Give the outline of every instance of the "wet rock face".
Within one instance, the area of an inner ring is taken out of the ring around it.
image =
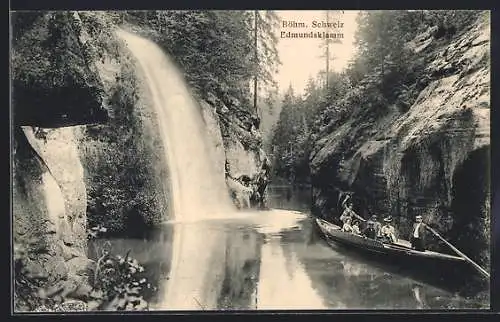
[[[209,93],[207,101],[201,101],[201,106],[206,125],[216,151],[215,162],[226,178],[226,183],[235,205],[239,208],[248,208],[256,206],[262,206],[265,202],[265,191],[269,178],[269,169],[265,168],[268,163],[267,157],[262,148],[261,134],[258,130],[258,120],[256,116],[242,108],[239,102],[228,102],[230,108],[220,99]]]
[[[226,181],[237,206],[240,208],[257,207],[264,207],[265,201],[265,191],[269,178],[269,168],[265,168],[269,161],[265,153],[261,147],[261,137],[251,117],[243,118],[247,123],[243,122],[235,115],[231,115],[228,119],[224,119],[221,123],[222,132],[224,133],[223,140],[226,156]]]
[[[76,260],[89,261],[86,257],[85,212],[85,188],[81,182],[71,182],[71,176],[66,172],[80,165],[78,159],[71,159],[71,155],[64,155],[66,151],[62,149],[59,154],[55,153],[50,154],[52,158],[61,157],[60,161],[54,163],[54,159],[46,159],[45,145],[38,142],[35,150],[31,144],[38,139],[31,135],[31,127],[23,130],[17,128],[14,134],[15,143],[14,150],[13,205],[13,237],[14,247],[20,251],[14,258],[22,261],[23,265],[22,271],[16,271],[16,280],[25,276],[36,282],[44,290],[48,290],[61,283],[75,283],[81,287],[87,284],[87,277],[85,267],[72,267],[71,262]],[[15,302],[16,309],[34,309],[27,307],[22,300]],[[65,284],[61,284],[60,291],[65,291]],[[22,288],[15,291],[22,293]],[[54,134],[49,140],[54,140]],[[83,199],[83,204],[77,200]]]
[[[69,127],[53,129],[46,129],[29,127],[25,126],[22,129],[31,147],[43,161],[56,185],[51,185],[50,189],[58,190],[62,197],[62,215],[67,221],[71,229],[71,233],[64,236],[62,239],[65,245],[77,247],[83,251],[86,247],[86,216],[87,198],[83,175],[83,169],[78,152],[79,139],[78,138],[80,129],[77,127]],[[51,209],[49,206],[49,213]]]
[[[366,217],[370,214],[393,215],[404,239],[408,236],[410,226],[416,214],[424,215],[424,221],[433,226],[460,249],[485,266],[489,265],[489,195],[489,154],[490,144],[489,127],[490,101],[489,38],[490,32],[489,17],[484,15],[468,30],[453,39],[434,44],[430,33],[419,38],[419,43],[425,43],[424,47],[418,45],[418,51],[427,59],[426,74],[430,80],[409,109],[403,113],[390,108],[380,116],[372,117],[368,111],[354,113],[336,128],[320,134],[310,159],[313,184],[314,211],[321,216],[337,215],[339,194],[348,191],[354,192],[354,204],[357,211]]]

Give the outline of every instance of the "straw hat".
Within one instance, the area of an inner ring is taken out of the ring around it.
[[[415,219],[422,219],[422,216],[421,215],[417,215],[416,217],[415,215]]]
[[[393,217],[389,216],[384,218],[384,222],[392,222],[392,218]]]

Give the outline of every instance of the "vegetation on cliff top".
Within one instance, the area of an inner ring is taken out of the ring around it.
[[[107,119],[103,104],[103,89],[97,75],[93,69],[92,62],[103,48],[103,37],[96,37],[90,42],[84,42],[81,36],[81,25],[99,27],[109,32],[108,26],[100,24],[101,20],[93,19],[93,15],[81,15],[64,12],[14,12],[12,16],[12,26],[13,30],[11,59],[13,90],[13,105],[16,124],[53,127],[103,122]]]

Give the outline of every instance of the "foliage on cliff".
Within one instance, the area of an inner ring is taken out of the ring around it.
[[[99,53],[99,48],[106,48],[101,37],[94,38],[92,42],[85,42],[82,37],[81,30],[82,25],[89,25],[104,30],[103,34],[109,31],[108,25],[101,24],[89,15],[66,12],[13,12],[12,17],[12,50],[11,57],[13,92],[13,105],[16,124],[52,127],[101,122],[106,121],[106,112],[103,105],[103,89],[97,74],[93,69],[92,62]]]
[[[166,209],[163,190],[155,188],[161,185],[158,181],[159,156],[162,148],[157,139],[146,130],[138,98],[134,67],[125,54],[125,50],[113,32],[121,21],[121,15],[111,12],[18,12],[13,14],[13,51],[12,58],[14,89],[13,111],[20,124],[27,123],[43,127],[53,127],[80,124],[103,123],[84,127],[80,151],[85,173],[88,201],[87,219],[90,226],[105,225],[110,233],[123,231],[129,226],[139,231],[149,224],[159,221]],[[120,65],[117,75],[111,76],[101,69],[112,61]]]
[[[87,212],[89,226],[106,226],[109,234],[126,232],[131,235],[139,234],[150,225],[160,222],[164,217],[166,210],[166,205],[164,188],[157,175],[160,168],[163,147],[158,138],[152,137],[146,129],[145,119],[140,116],[136,79],[130,62],[124,55],[121,62],[121,69],[119,78],[109,92],[110,97],[108,101],[111,116],[108,123],[101,125],[87,126],[84,133],[85,141],[81,148],[86,170],[88,201]]]

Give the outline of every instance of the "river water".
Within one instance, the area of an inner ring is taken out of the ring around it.
[[[487,308],[488,304],[474,299],[467,299],[433,286],[389,272],[381,266],[340,250],[331,248],[320,237],[308,212],[310,204],[310,194],[308,189],[283,186],[270,186],[269,191],[269,204],[274,210],[239,212],[237,217],[164,224],[146,237],[138,239],[115,238],[94,240],[89,249],[97,251],[106,243],[110,243],[114,254],[124,254],[130,250],[130,256],[136,259],[145,267],[148,279],[157,289],[146,296],[153,310],[197,309],[202,310],[242,310],[325,309],[428,309]],[[181,259],[172,260],[172,232],[180,230],[199,237],[200,242],[189,241],[190,249],[183,249],[184,254]],[[181,261],[183,270],[171,277],[171,263]],[[172,287],[174,277],[178,286]],[[173,300],[169,290],[176,293]]]

